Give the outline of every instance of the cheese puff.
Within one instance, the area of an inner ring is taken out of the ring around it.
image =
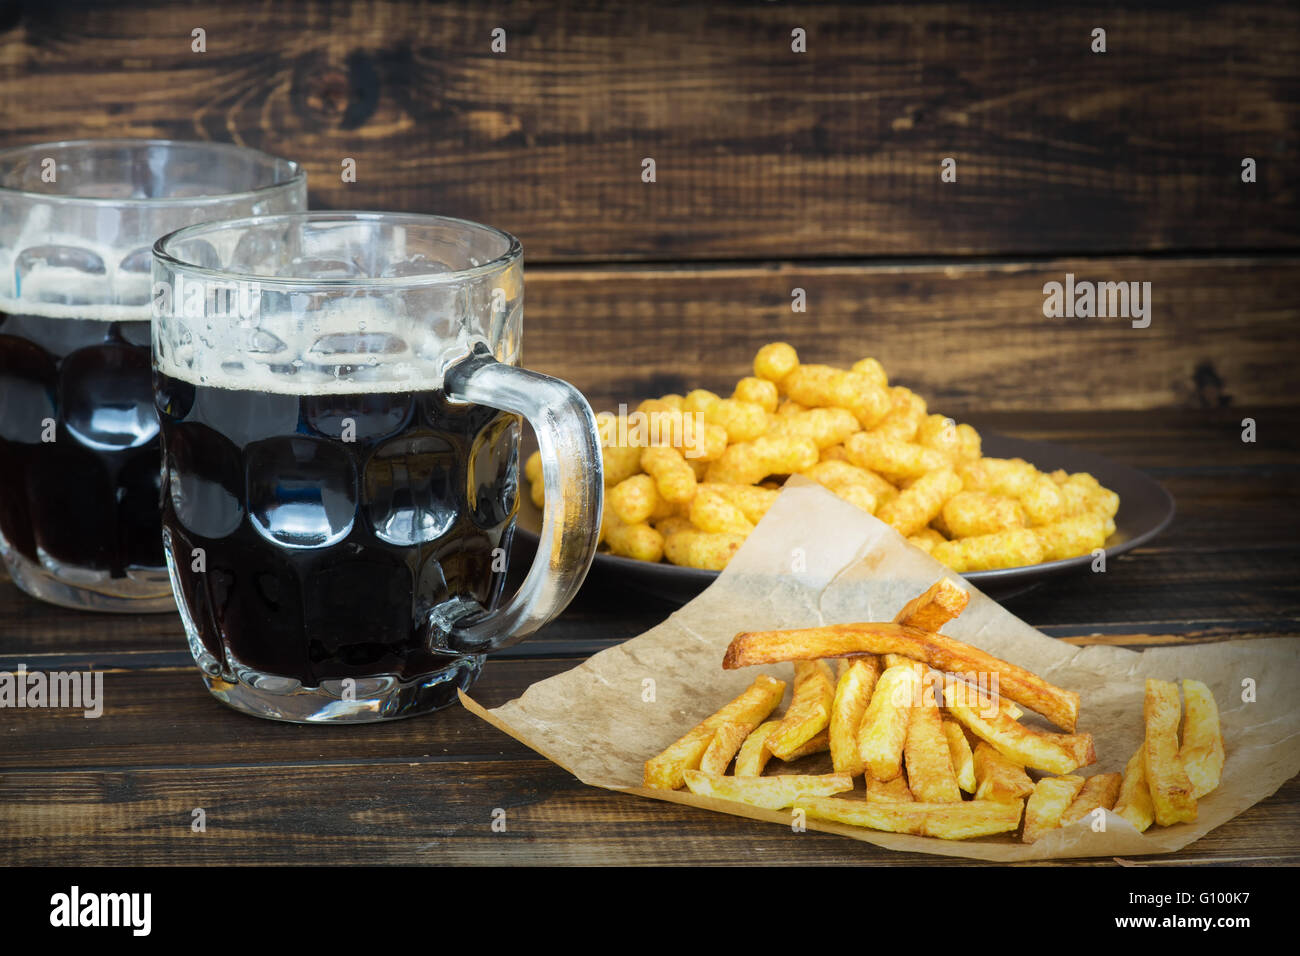
[[[958,471],[966,490],[982,491],[1018,499],[1030,489],[1038,474],[1032,465],[1022,459],[983,458],[975,462],[969,462],[959,466]]]
[[[635,412],[628,416],[628,444],[643,448],[649,445],[669,445],[680,448],[685,442],[688,417],[681,411],[657,399],[648,399],[640,403]]]
[[[689,516],[692,523],[702,531],[717,533],[732,533],[746,535],[753,530],[754,525],[739,508],[718,492],[706,485],[696,495],[690,506]]]
[[[859,430],[859,423],[852,413],[843,408],[817,408],[777,418],[767,433],[774,435],[785,435],[812,440],[820,449],[840,444],[850,435]]]
[[[980,459],[982,454],[982,443],[980,435],[973,426],[964,423],[957,426],[958,435],[961,449],[960,458],[966,461],[975,461]]]
[[[850,371],[863,376],[883,388],[888,388],[888,378],[882,366],[876,359],[869,357],[855,362],[851,367]]]
[[[1043,548],[1036,531],[1023,528],[1016,528],[990,534],[960,539],[936,544],[931,554],[937,561],[960,573],[964,572],[1024,566],[1040,563],[1043,556]]]
[[[673,517],[683,517],[690,506],[686,503],[677,503],[666,501],[660,496],[658,504],[650,515],[649,522],[653,525],[660,521]]]
[[[741,511],[748,520],[754,524],[758,523],[778,497],[779,491],[762,487],[720,483],[700,485],[700,491],[707,489],[722,496]]]
[[[632,525],[643,523],[649,520],[661,501],[654,478],[645,473],[627,478],[609,490],[608,497],[613,512],[621,523]]]
[[[1068,500],[1067,505],[1073,503],[1075,499],[1082,498],[1086,503],[1080,510],[1096,511],[1105,517],[1113,518],[1118,511],[1119,497],[1115,492],[1102,486],[1094,476],[1084,471],[1069,476],[1061,487]]]
[[[963,459],[962,441],[957,422],[943,415],[932,414],[922,420],[913,439],[916,443],[943,453],[951,462]]]
[[[664,405],[678,411],[682,410],[684,402],[684,396],[673,393],[662,396],[659,400]]]
[[[668,540],[672,535],[682,531],[697,531],[687,516],[676,515],[653,522],[653,527],[665,537],[665,548]]]
[[[784,436],[763,435],[753,440],[729,446],[720,458],[711,465],[706,477],[708,481],[748,485],[757,484],[769,475],[795,473],[810,467],[818,461],[817,446],[810,440]]]
[[[686,413],[683,420],[683,440],[680,446],[685,458],[696,461],[709,462],[716,460],[724,453],[729,441],[726,428],[705,421],[702,413]]]
[[[621,418],[608,412],[602,412],[595,417],[601,439],[601,451],[605,486],[611,487],[640,472],[640,455],[641,449],[631,442],[626,418]]]
[[[796,350],[787,343],[778,342],[765,345],[756,354],[753,365],[755,376],[772,382],[780,386],[783,380],[800,365]]]
[[[1062,469],[1058,469],[1048,474],[1058,486],[1065,484],[1069,477],[1069,473]]]
[[[528,481],[533,482],[540,482],[542,479],[542,465],[540,451],[534,451],[528,458],[525,463],[524,472]]]
[[[720,400],[720,396],[706,389],[696,389],[687,393],[680,410],[685,413],[704,413],[711,405]]]
[[[878,507],[877,499],[866,486],[858,484],[847,484],[830,489],[836,496],[856,506],[869,514],[874,514]]]
[[[1100,515],[1085,513],[1034,529],[1043,548],[1042,561],[1051,561],[1080,556],[1104,546],[1107,535],[1105,529],[1105,519]]]
[[[783,417],[800,413],[808,409],[804,406],[787,398],[782,400],[778,406],[776,413],[779,417]]]
[[[608,496],[606,496],[603,504],[601,521],[598,532],[598,544],[605,543],[609,529],[615,524],[619,523],[617,518],[612,512]]]
[[[1071,482],[1067,480],[1057,484],[1058,489],[1061,494],[1064,506],[1064,515],[1068,517],[1089,511],[1092,500],[1092,491],[1080,483]]]
[[[1098,511],[1110,518],[1114,518],[1115,512],[1119,511],[1119,496],[1104,486],[1086,471],[1080,471],[1073,474],[1066,480],[1066,484],[1078,485],[1089,491],[1089,510]]]
[[[803,405],[811,407],[840,407],[852,412],[863,428],[874,427],[891,409],[891,401],[888,391],[863,374],[847,372],[827,365],[799,365],[782,383],[789,397]]]
[[[734,400],[746,402],[758,405],[768,412],[776,412],[780,400],[778,389],[775,383],[769,380],[756,377],[747,377],[741,379],[737,384],[732,396]]]
[[[1032,525],[1046,525],[1065,517],[1066,501],[1055,482],[1047,475],[1038,472],[1033,479],[1028,488],[1019,498]]]
[[[838,496],[873,515],[878,508],[879,502],[866,483],[854,475],[844,473],[849,471],[865,474],[859,469],[846,463],[838,462],[822,462],[803,472],[808,476]],[[842,470],[835,466],[842,466]]]
[[[530,498],[534,506],[539,509],[544,509],[545,501],[545,493],[543,481],[539,479],[530,483]]]
[[[921,423],[926,415],[926,404],[922,398],[905,387],[897,386],[888,390],[891,400],[891,409],[879,423],[872,429],[873,433],[903,441],[913,442]]]
[[[962,490],[961,481],[951,469],[944,468],[925,475],[878,509],[877,516],[905,537],[917,534],[939,514],[944,505],[953,495]]]
[[[857,417],[863,428],[872,428],[878,425],[892,409],[892,400],[888,389],[862,373],[848,372],[843,374],[838,385],[835,404],[848,409]]]
[[[721,571],[726,565],[745,539],[742,534],[710,533],[699,531],[680,531],[666,538],[664,552],[669,561],[674,564],[708,570]]]
[[[691,457],[688,455],[685,459],[688,465],[690,465],[698,483],[705,481],[708,470],[710,465],[710,461],[696,457]]]
[[[983,492],[963,490],[953,496],[944,506],[941,513],[943,525],[950,537],[962,538],[994,533],[1009,528],[1023,527],[1026,523],[1025,509],[1018,500]]]
[[[767,413],[760,405],[732,399],[719,399],[703,411],[707,423],[722,426],[726,431],[729,444],[751,440],[765,433],[768,427]]]
[[[829,461],[839,461],[848,462],[848,455],[842,443],[821,449],[820,460],[824,462]]]
[[[930,554],[937,545],[943,543],[947,540],[942,534],[933,528],[927,527],[907,539],[913,545]]]
[[[1116,532],[1117,528],[1113,517],[1105,517],[1105,523],[1104,534],[1106,539],[1107,539]]]
[[[1093,508],[1108,519],[1113,519],[1118,512],[1120,501],[1118,493],[1106,488],[1102,488],[1094,495]]]
[[[949,461],[941,453],[917,444],[900,441],[872,433],[860,432],[849,437],[844,444],[851,462],[860,467],[880,473],[890,480],[919,477],[930,472],[948,467]]]
[[[615,520],[611,523],[605,534],[606,542],[613,554],[645,561],[657,562],[662,559],[664,551],[664,537],[650,525],[645,523],[630,524]]]
[[[687,464],[681,452],[675,448],[664,446],[652,446],[643,450],[640,463],[643,470],[653,479],[659,495],[665,500],[674,503],[688,502],[695,496],[697,483],[694,470]]]
[[[877,501],[878,505],[898,495],[897,489],[878,474],[845,461],[821,461],[802,473],[833,491],[843,486],[854,484],[866,487]]]

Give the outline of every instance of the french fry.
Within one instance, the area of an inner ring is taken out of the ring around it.
[[[1084,786],[1084,778],[1073,775],[1040,778],[1026,802],[1022,840],[1026,843],[1037,842],[1046,832],[1061,826],[1063,815]]]
[[[766,765],[772,756],[766,745],[767,738],[780,724],[780,720],[768,720],[759,725],[745,740],[736,756],[734,772],[736,777],[757,777],[762,775]]]
[[[1059,774],[1067,774],[1081,767],[1095,762],[1095,748],[1090,734],[1059,734],[1036,731],[1026,727],[999,711],[990,716],[960,701],[955,685],[951,683],[944,687],[945,702],[950,713],[984,742],[1020,765]]]
[[[906,604],[894,618],[895,623],[937,633],[942,626],[960,615],[969,601],[969,591],[947,578],[941,578],[923,593]]]
[[[733,758],[755,726],[745,723],[726,722],[718,727],[700,762],[700,770],[708,773],[723,774]]]
[[[1192,784],[1179,758],[1177,733],[1181,709],[1177,687],[1174,683],[1147,678],[1145,683],[1144,710],[1145,735],[1143,752],[1144,770],[1153,805],[1156,822],[1163,826],[1196,820],[1197,810]]]
[[[785,682],[760,674],[749,688],[725,706],[703,721],[660,754],[646,762],[644,773],[644,786],[661,789],[679,789],[684,783],[684,770],[697,768],[718,727],[725,723],[745,723],[757,726],[780,704],[785,688]]]
[[[1182,685],[1185,707],[1182,740],[1179,758],[1192,785],[1192,796],[1198,799],[1213,790],[1219,785],[1225,754],[1217,706],[1209,687],[1201,681],[1184,679]]]
[[[781,759],[786,762],[791,762],[810,755],[829,751],[829,729],[824,729]]]
[[[949,746],[949,751],[959,788],[965,792],[973,794],[977,786],[975,776],[972,750],[963,730],[957,722],[944,718],[941,727]]]
[[[787,774],[762,777],[733,777],[687,769],[684,773],[685,784],[695,794],[741,803],[765,809],[776,810],[789,806],[802,797],[823,797],[853,789],[853,779],[846,774],[809,775]]]
[[[839,677],[832,705],[829,726],[829,744],[834,771],[855,776],[863,773],[865,766],[858,748],[858,730],[881,671],[881,662],[875,655],[865,655],[860,657],[840,660],[846,667]]]
[[[775,756],[788,760],[793,752],[828,727],[835,690],[835,681],[830,666],[824,661],[811,660],[795,662],[795,678],[791,703],[780,725],[767,739],[767,747]]]
[[[802,629],[743,633],[736,636],[727,649],[723,663],[725,669],[795,660],[838,657],[866,653],[884,654],[898,653],[943,671],[997,674],[1002,695],[1040,714],[1062,729],[1073,732],[1076,724],[1079,702],[1078,694],[1055,686],[1028,671],[950,637],[894,623],[854,623]]]
[[[1145,776],[1144,763],[1144,745],[1140,745],[1125,766],[1119,795],[1114,806],[1114,812],[1134,826],[1140,832],[1145,832],[1154,821],[1154,809]]]
[[[902,758],[912,706],[920,699],[921,679],[918,666],[902,665],[884,670],[877,683],[859,728],[858,739],[859,754],[866,768],[880,781],[888,781],[902,773]]]
[[[1074,800],[1065,811],[1060,823],[1064,826],[1085,818],[1097,808],[1109,810],[1114,806],[1121,788],[1122,775],[1118,773],[1104,773],[1095,775],[1086,779],[1082,788]]]
[[[942,730],[942,720],[938,707],[931,703],[922,702],[911,711],[904,748],[904,756],[909,787],[918,801],[938,803],[960,801],[961,793],[953,767],[948,741]]]
[[[973,838],[1011,831],[1019,827],[1023,806],[1021,802],[1005,802],[981,800],[953,803],[936,803],[889,801],[866,801],[818,797],[800,797],[794,804],[794,809],[801,809],[811,818],[891,832],[914,834],[952,840]]]
[[[985,742],[981,740],[975,747],[973,757],[977,785],[975,800],[1004,801],[1019,801],[1034,791],[1034,784],[1025,772],[1022,764],[1007,757]]]
[[[915,799],[908,785],[905,777],[901,774],[888,781],[881,781],[875,778],[870,772],[866,770],[864,777],[866,788],[866,799],[870,801],[894,801],[911,802]]]

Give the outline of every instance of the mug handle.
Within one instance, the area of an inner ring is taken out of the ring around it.
[[[482,655],[518,643],[558,615],[570,602],[585,579],[597,549],[603,504],[603,470],[599,433],[591,407],[581,393],[567,382],[497,361],[481,342],[469,355],[447,370],[444,381],[447,396],[454,401],[479,404],[522,415],[534,429],[539,444],[545,492],[545,503],[538,554],[518,591],[505,605],[483,615],[478,604],[466,603],[443,612],[440,624],[453,651]]]

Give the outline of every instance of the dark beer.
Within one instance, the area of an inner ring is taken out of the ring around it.
[[[485,406],[449,403],[441,391],[301,395],[200,385],[157,371],[155,385],[164,449],[163,527],[179,603],[202,647],[193,648],[203,670],[228,682],[277,687],[297,681],[306,689],[349,678],[387,677],[406,682],[444,670],[466,659],[441,647],[431,620],[448,607],[494,608],[501,594],[516,505],[518,418]],[[454,699],[455,687],[446,683],[421,705],[439,706]]]
[[[96,315],[95,306],[46,308],[61,315],[19,314],[13,304],[10,312],[0,311],[0,531],[10,553],[90,586],[114,579],[158,580],[164,569],[158,509],[160,487],[158,426],[153,407],[150,368],[150,321],[110,321]]]

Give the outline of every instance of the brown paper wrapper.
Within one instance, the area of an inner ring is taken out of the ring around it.
[[[860,621],[890,621],[900,608],[942,576],[958,577],[881,522],[804,478],[789,481],[775,504],[712,586],[660,625],[569,670],[530,686],[521,697],[489,711],[462,692],[465,707],[593,786],[790,826],[792,814],[641,786],[644,763],[745,689],[760,672],[791,682],[792,664],[722,670],[725,647],[738,632]],[[967,584],[971,597],[966,611],[943,631],[1082,695],[1078,731],[1093,734],[1098,760],[1079,774],[1120,771],[1143,739],[1144,679],[1196,678],[1210,685],[1220,710],[1226,753],[1221,787],[1199,800],[1197,821],[1139,832],[1111,812],[1101,833],[1086,818],[1026,846],[1013,836],[956,841],[890,833],[809,819],[806,827],[894,849],[1000,862],[1165,853],[1182,848],[1269,795],[1300,771],[1300,708],[1295,707],[1295,688],[1300,685],[1300,641],[1284,637],[1136,651],[1106,646],[1077,647],[1046,637]],[[821,754],[784,766],[774,759],[768,772],[829,773],[829,755]],[[1255,701],[1244,701],[1244,682],[1255,683]],[[1124,574],[1121,564],[1105,573]]]

